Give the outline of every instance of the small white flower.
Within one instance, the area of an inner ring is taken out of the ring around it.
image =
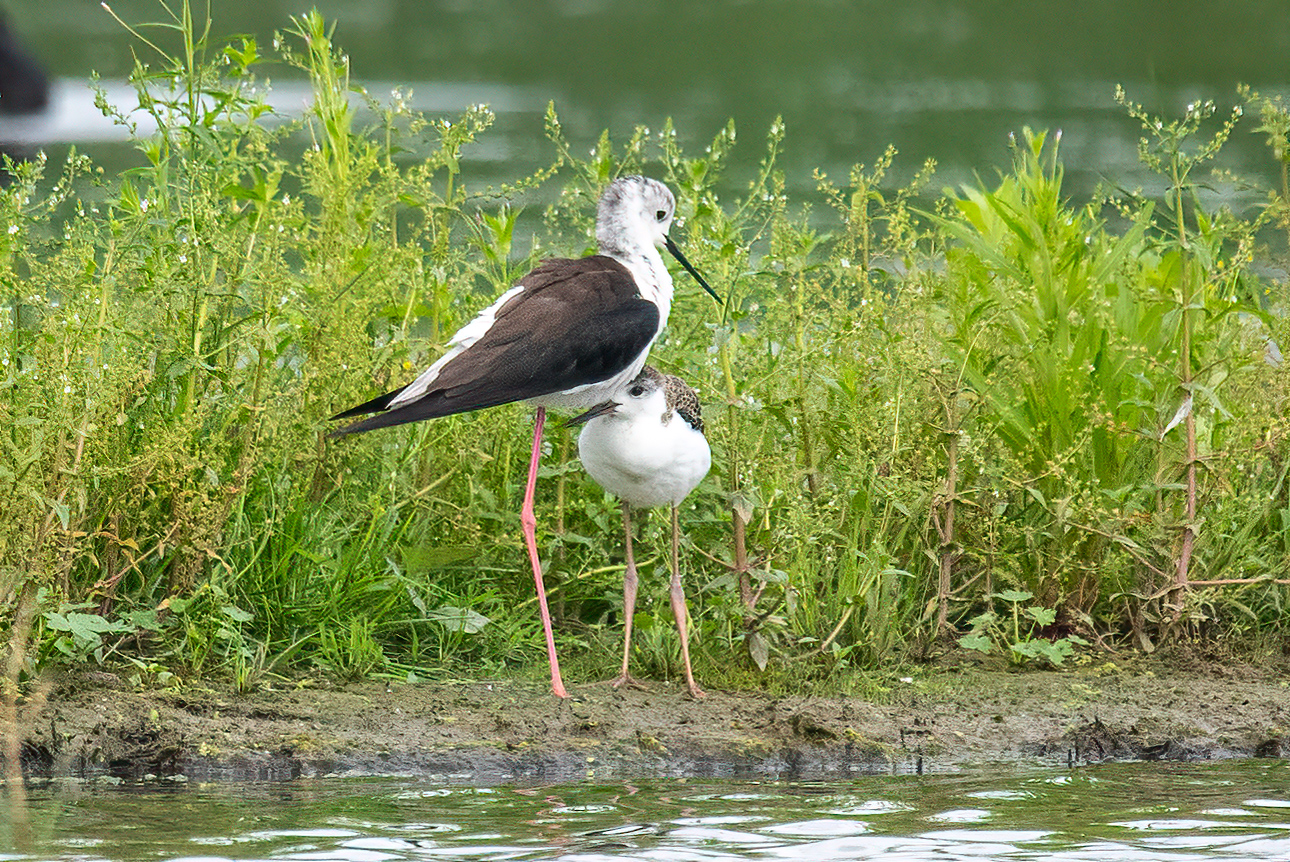
[[[17,224],[11,224],[8,229],[8,234],[13,235],[17,233],[20,229]]]

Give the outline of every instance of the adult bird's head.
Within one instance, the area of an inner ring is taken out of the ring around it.
[[[720,303],[722,299],[690,263],[669,235],[675,212],[675,199],[671,191],[660,182],[641,176],[627,176],[615,180],[601,196],[598,212],[596,238],[601,252],[630,257],[634,247],[652,245],[666,248],[707,293]]]

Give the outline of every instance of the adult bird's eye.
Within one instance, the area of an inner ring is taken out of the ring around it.
[[[657,221],[662,222],[665,220],[667,215],[665,210],[658,210],[656,213],[656,217]]]
[[[639,397],[644,394],[644,387],[640,385],[635,385],[629,390],[629,394],[634,397]]]

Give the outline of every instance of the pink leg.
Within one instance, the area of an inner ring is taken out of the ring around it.
[[[545,416],[545,408],[539,407],[537,411],[531,459],[521,517],[522,529],[534,576],[548,653],[553,691],[556,696],[566,699],[569,695],[562,682],[554,642],[552,624],[548,608],[540,562],[536,545],[536,520],[534,512],[534,498]]]
[[[671,513],[672,517],[672,572],[670,588],[670,599],[680,640],[686,680],[688,690],[693,698],[698,699],[706,696],[705,692],[700,688],[694,678],[689,654],[687,621],[688,611],[683,593],[679,570],[679,523],[677,506],[673,504]]]
[[[623,501],[622,507],[625,535],[626,568],[624,574],[624,643],[622,667],[620,675],[610,683],[616,689],[625,684],[635,687],[641,687],[639,683],[631,677],[628,671],[635,602],[637,597],[638,577],[634,559],[629,505]]]

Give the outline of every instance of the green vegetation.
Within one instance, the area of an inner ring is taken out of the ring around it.
[[[520,405],[329,442],[326,416],[408,379],[437,356],[450,334],[542,257],[589,252],[597,193],[616,174],[646,171],[677,191],[686,253],[728,299],[719,309],[680,275],[673,317],[650,361],[694,384],[703,395],[715,469],[683,509],[698,678],[712,681],[825,680],[954,648],[1005,649],[1015,662],[1059,662],[1091,643],[1150,649],[1182,640],[1229,639],[1251,650],[1287,645],[1290,503],[1284,286],[1261,275],[1290,231],[1290,195],[1284,183],[1242,214],[1211,192],[1223,142],[1246,120],[1195,104],[1178,120],[1157,119],[1119,95],[1143,129],[1141,160],[1161,177],[1151,195],[1120,191],[1077,204],[1064,195],[1057,137],[1025,130],[998,179],[933,196],[930,163],[903,189],[890,183],[894,149],[839,182],[818,176],[818,200],[788,201],[776,162],[783,124],[771,128],[761,172],[734,201],[715,194],[736,134],[730,125],[698,156],[683,153],[671,126],[575,157],[550,109],[551,168],[502,188],[474,188],[461,159],[492,119],[483,106],[446,121],[351,93],[347,65],[314,12],[274,39],[273,57],[308,74],[316,98],[303,118],[275,117],[256,78],[263,47],[246,38],[220,49],[182,7],[170,23],[139,33],[138,101],[160,130],[137,137],[145,166],[112,178],[75,152],[55,177],[43,160],[16,165],[0,200],[0,626],[7,640],[6,697],[47,664],[106,663],[147,684],[175,684],[213,673],[249,689],[273,674],[495,675],[546,666],[517,516],[530,426]],[[617,508],[579,471],[568,431],[555,430],[539,484],[539,533],[570,680],[609,678],[616,661],[621,562]],[[680,660],[664,592],[666,523],[646,519],[637,667],[674,677]],[[1248,91],[1241,94],[1285,171],[1290,107]]]

